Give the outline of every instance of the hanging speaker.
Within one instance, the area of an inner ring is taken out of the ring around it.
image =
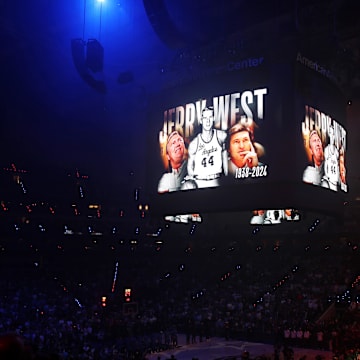
[[[81,75],[87,72],[87,67],[85,59],[85,55],[86,45],[85,40],[78,38],[71,40],[71,49],[73,61],[75,66],[77,70],[80,74]]]
[[[103,70],[104,49],[98,40],[94,39],[88,39],[87,45],[86,48],[86,63],[88,68],[94,72],[99,72]]]
[[[75,67],[77,71],[81,77],[86,83],[97,91],[101,93],[106,93],[106,86],[105,82],[101,79],[96,79],[93,74],[103,68],[102,56],[100,61],[98,56],[95,56],[91,50],[90,60],[90,64],[87,56],[88,50],[86,42],[83,39],[77,38],[71,40],[71,48],[72,56]],[[91,69],[93,73],[91,73],[89,69]],[[88,66],[91,65],[91,68]]]

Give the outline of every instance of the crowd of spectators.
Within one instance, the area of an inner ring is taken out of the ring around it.
[[[160,261],[162,255],[151,248],[133,252],[132,256],[124,255],[122,271],[128,267],[131,274],[131,285],[136,295],[129,305],[125,303],[121,286],[113,292],[108,291],[106,307],[101,302],[101,297],[104,293],[104,282],[110,283],[109,275],[100,265],[92,271],[88,268],[83,270],[83,283],[77,285],[77,272],[86,265],[80,261],[81,253],[76,252],[62,259],[65,263],[57,270],[47,262],[33,264],[29,259],[19,259],[16,266],[6,265],[1,267],[0,333],[19,335],[32,353],[50,359],[145,359],[147,354],[157,352],[177,346],[178,333],[186,334],[186,343],[202,342],[211,337],[218,336],[228,339],[245,339],[249,341],[259,341],[291,347],[300,347],[329,350],[340,356],[360,348],[359,310],[357,293],[358,283],[356,259],[358,252],[345,244],[338,243],[329,248],[319,244],[301,252],[297,249],[291,252],[291,244],[271,248],[269,251],[240,247],[245,253],[242,264],[238,264],[239,253],[230,250],[218,251],[211,249],[212,256],[196,249],[187,255],[186,271],[173,271],[177,260],[169,254],[163,254],[167,261]],[[166,266],[171,266],[166,273]]]

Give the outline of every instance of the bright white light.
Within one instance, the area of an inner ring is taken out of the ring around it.
[[[101,3],[105,1],[103,0],[98,0],[98,2],[102,2]]]

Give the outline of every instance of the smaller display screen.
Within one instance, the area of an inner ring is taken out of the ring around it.
[[[186,224],[191,222],[200,223],[202,222],[202,218],[200,214],[194,213],[196,214],[186,214],[172,215],[168,215],[164,217],[165,221],[169,222],[182,223]]]
[[[267,210],[253,210],[251,219],[250,220],[250,224],[255,225],[269,225],[280,224],[285,222],[298,221],[300,220],[300,214],[297,210],[293,209],[278,209],[274,210],[271,209]]]
[[[341,125],[328,114],[319,109],[306,105],[305,108],[305,117],[302,123],[301,129],[304,147],[308,163],[303,172],[302,178],[303,182],[337,191],[347,192],[346,169],[345,161],[346,155],[346,129]]]

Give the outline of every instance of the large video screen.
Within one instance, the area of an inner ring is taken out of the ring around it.
[[[299,62],[295,52],[286,58],[273,58],[267,54],[260,54],[228,62],[223,66],[208,72],[198,73],[189,79],[179,79],[175,81],[152,101],[148,163],[150,170],[148,176],[150,191],[154,196],[156,210],[165,214],[182,214],[202,212],[251,210],[256,209],[274,209],[301,208],[304,202],[309,206],[308,197],[313,197],[312,188],[308,184],[316,185],[317,190],[327,187],[337,193],[347,191],[346,181],[342,182],[346,173],[341,167],[344,162],[346,150],[346,132],[343,123],[342,103],[330,80]],[[315,139],[316,130],[322,142],[324,157],[323,174],[319,180],[313,160],[316,149],[309,146]],[[323,203],[319,194],[319,204],[327,208],[334,198],[325,194]]]
[[[258,124],[264,120],[264,105],[268,89],[264,87],[255,89],[222,94],[208,99],[203,99],[181,105],[164,111],[164,125],[159,134],[159,144],[165,173],[161,175],[158,185],[158,193],[201,188],[206,188],[220,186],[230,181],[248,180],[266,177],[268,173],[267,165],[261,162],[261,157],[266,153],[263,145],[256,141],[255,134],[256,130],[261,131]]]

